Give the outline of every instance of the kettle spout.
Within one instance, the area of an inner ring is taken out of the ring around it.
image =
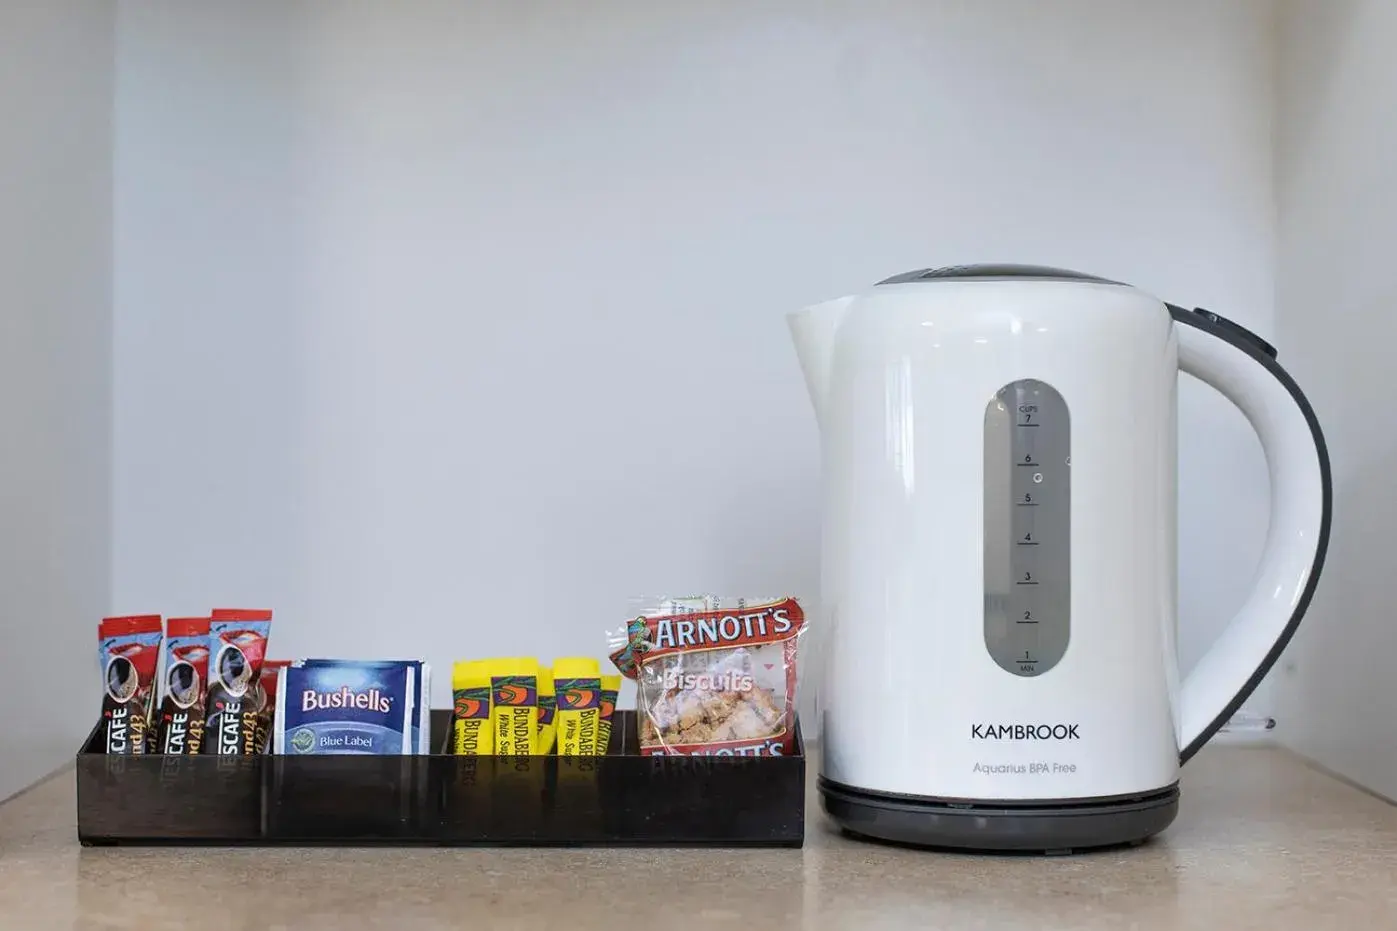
[[[858,295],[851,295],[807,307],[787,315],[787,321],[817,421],[823,421],[836,333]]]

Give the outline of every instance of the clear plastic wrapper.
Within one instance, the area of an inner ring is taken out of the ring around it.
[[[691,597],[639,599],[634,602],[632,619],[609,633],[610,659],[621,674],[637,682],[638,741],[643,755],[788,755],[794,751],[794,741],[799,639],[805,628],[805,616],[796,598],[756,599],[704,595]]]

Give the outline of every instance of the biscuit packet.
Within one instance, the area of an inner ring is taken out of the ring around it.
[[[704,595],[684,598],[661,598],[638,602],[632,619],[609,635],[610,659],[620,673],[637,682],[637,734],[642,755],[729,755],[746,756],[789,755],[794,752],[798,643],[805,626],[803,610],[795,599],[761,600]]]

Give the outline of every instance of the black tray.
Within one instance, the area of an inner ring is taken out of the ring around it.
[[[606,757],[459,757],[442,752],[427,756],[114,757],[103,754],[95,727],[76,758],[78,834],[81,844],[234,845],[644,846],[799,847],[804,841],[805,750],[797,722],[796,754],[789,757],[642,757],[636,745],[634,712],[618,711]],[[432,711],[433,746],[446,751],[450,711]]]

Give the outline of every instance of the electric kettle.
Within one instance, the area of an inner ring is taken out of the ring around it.
[[[970,265],[915,271],[889,278],[865,292],[797,311],[787,317],[820,432],[822,455],[821,613],[826,637],[817,711],[824,746],[818,786],[826,815],[853,835],[925,846],[993,850],[1061,851],[1142,842],[1168,827],[1178,812],[1178,770],[1238,709],[1287,645],[1315,591],[1330,534],[1331,490],[1328,456],[1316,415],[1267,342],[1215,313],[1172,306],[1126,284],[1061,269],[1019,265]],[[1180,369],[1215,387],[1241,410],[1261,440],[1272,488],[1268,534],[1252,592],[1211,650],[1182,682],[1177,667],[1176,396]]]

